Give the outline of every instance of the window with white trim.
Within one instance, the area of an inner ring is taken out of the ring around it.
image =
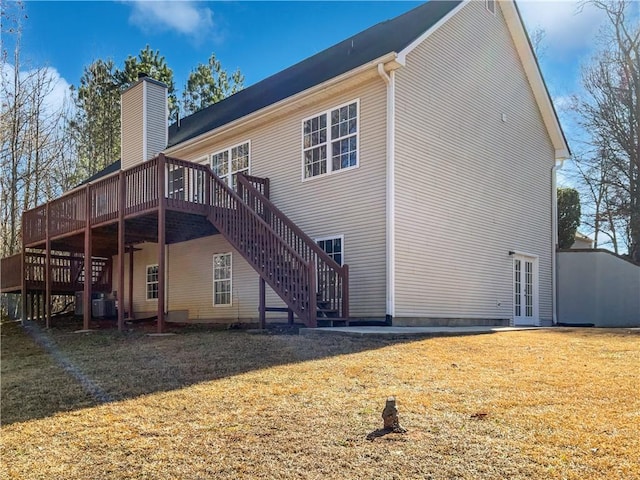
[[[310,178],[358,166],[358,157],[359,101],[354,101],[302,121],[303,145],[303,178]]]
[[[250,142],[243,143],[215,153],[211,155],[211,167],[214,173],[220,177],[224,181],[235,189],[237,182],[236,178],[238,173],[249,173],[250,167]]]
[[[231,253],[225,253],[223,254],[215,254],[213,257],[213,306],[230,306],[232,303],[232,258]]]
[[[496,0],[485,0],[485,5],[487,10],[491,13],[495,15],[495,4]]]
[[[329,255],[334,261],[340,265],[343,265],[343,260],[344,256],[343,251],[343,236],[337,236],[335,237],[331,237],[316,239],[316,242],[321,249]]]
[[[158,265],[156,264],[154,265],[150,265],[146,267],[146,300],[153,300],[158,298],[159,272]]]

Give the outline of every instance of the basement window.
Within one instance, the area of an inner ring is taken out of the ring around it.
[[[213,257],[213,306],[232,306],[232,253],[225,253],[223,254],[215,254]]]
[[[157,263],[156,265],[150,265],[146,267],[146,300],[154,300],[158,298],[159,272]]]

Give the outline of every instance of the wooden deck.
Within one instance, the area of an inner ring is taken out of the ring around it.
[[[34,293],[41,293],[46,291],[46,275],[45,271],[46,265],[46,254],[28,251],[24,254],[25,260],[23,265],[23,253],[0,259],[0,268],[2,275],[0,286],[2,293],[20,293],[22,286],[22,271],[25,276],[24,280],[27,291]],[[51,293],[58,295],[70,295],[84,289],[84,257],[76,254],[64,253],[60,254],[51,254]],[[112,259],[95,257],[92,260],[92,290],[98,292],[110,292],[112,285]]]
[[[133,283],[130,276],[128,288],[124,284],[125,256],[129,258],[129,269],[133,269],[133,247],[143,241],[165,245],[221,233],[255,270],[260,276],[260,318],[263,323],[268,308],[265,304],[265,284],[269,284],[291,310],[310,327],[316,326],[316,315],[330,313],[336,317],[348,318],[348,266],[337,264],[269,200],[269,179],[249,176],[237,176],[238,191],[233,190],[206,166],[162,155],[127,170],[120,171],[75,189],[56,199],[22,214],[23,255],[6,259],[20,274],[20,287],[16,276],[7,279],[6,291],[23,291],[23,312],[25,312],[28,293],[44,292],[46,309],[51,307],[51,294],[83,290],[83,305],[89,305],[93,290],[118,292],[118,328],[123,329],[125,310],[132,312]],[[164,327],[165,285],[161,281],[158,290],[158,332]],[[165,277],[165,248],[158,248],[158,276]],[[92,283],[79,276],[84,270],[84,258],[92,259],[87,267],[92,273]],[[111,279],[111,259],[116,255],[118,278]],[[85,308],[84,328],[89,329],[90,311]]]

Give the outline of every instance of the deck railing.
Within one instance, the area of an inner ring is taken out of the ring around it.
[[[84,282],[84,260],[82,256],[51,254],[51,275],[53,288],[69,287],[70,290],[81,290]],[[45,282],[46,255],[42,253],[27,252],[25,260],[25,281],[36,284]],[[94,289],[103,289],[111,286],[111,272],[109,266],[110,259],[98,257],[93,257],[92,262],[92,284]]]
[[[61,254],[53,253],[51,257],[51,278],[53,291],[65,291],[69,292],[82,290],[84,281],[84,260],[82,256],[70,254]],[[29,289],[40,289],[44,290],[46,274],[46,254],[38,252],[26,252],[24,266],[25,280]],[[6,258],[1,259],[2,277],[1,286],[3,290],[11,288],[21,288],[22,280],[21,276],[22,262],[22,254],[17,254]],[[99,291],[110,291],[112,284],[112,272],[110,266],[111,259],[99,257],[92,257],[92,289]]]
[[[349,318],[348,291],[348,265],[340,265],[334,260],[280,210],[262,193],[254,187],[254,183],[248,178],[238,175],[238,189],[246,204],[259,214],[278,236],[282,239],[308,263],[315,265],[317,270],[317,285],[318,301],[325,309],[339,312],[341,318]]]
[[[165,169],[167,208],[181,211],[189,213],[202,214],[207,215],[209,207],[207,191],[209,184],[209,168],[208,166],[168,157],[165,157]]]
[[[158,187],[158,156],[152,159],[124,171],[126,199],[125,200],[125,215],[141,214],[154,209],[158,207],[158,200],[159,196]]]
[[[244,202],[242,198],[217,176],[209,171],[210,185],[210,200],[211,210],[208,217],[213,224],[286,303],[290,309],[309,326],[316,327],[317,302],[315,285],[316,281],[315,265],[307,261],[285,242],[278,235],[257,213]]]
[[[92,226],[117,221],[120,204],[120,182],[124,180],[124,217],[147,214],[159,207],[160,178],[164,179],[165,196],[162,200],[167,209],[207,216],[212,223],[261,275],[296,314],[310,326],[315,326],[318,302],[322,302],[322,308],[338,312],[342,318],[348,318],[348,266],[336,264],[332,259],[278,209],[269,200],[269,180],[257,177],[238,175],[237,193],[206,166],[161,155],[127,170],[116,173],[79,188],[44,205],[25,212],[23,217],[25,246],[29,247],[45,240],[48,232],[49,238],[80,233],[88,224]],[[28,275],[38,276],[39,260],[26,262],[32,270]],[[61,270],[72,272],[74,266],[59,265]],[[72,262],[70,256],[61,262]]]

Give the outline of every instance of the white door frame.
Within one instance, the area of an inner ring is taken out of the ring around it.
[[[513,315],[513,326],[531,325],[536,326],[540,326],[539,311],[539,259],[537,255],[520,252],[513,252],[512,273]],[[516,282],[516,268],[517,262],[520,262],[520,277],[519,281],[520,285],[520,301],[519,306],[517,301]],[[531,281],[527,287],[526,274],[526,264],[531,263]],[[531,294],[531,305],[527,306],[526,301],[528,294]],[[530,293],[527,289],[531,289]]]

